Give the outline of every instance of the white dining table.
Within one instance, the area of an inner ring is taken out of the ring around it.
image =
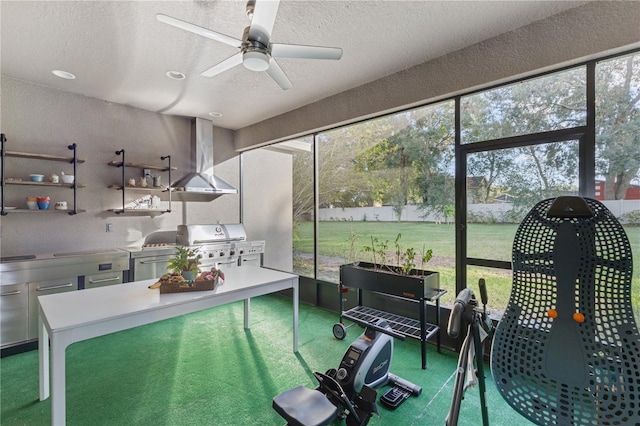
[[[293,352],[298,352],[298,311],[299,299],[298,276],[255,266],[246,265],[225,270],[225,281],[213,290],[189,292],[160,294],[159,289],[148,289],[157,280],[147,280],[85,290],[48,295],[38,297],[39,313],[39,390],[41,402],[51,396],[51,424],[57,426],[66,424],[66,385],[65,380],[66,348],[73,343],[229,303],[244,300],[244,329],[250,329],[250,298],[293,288]]]

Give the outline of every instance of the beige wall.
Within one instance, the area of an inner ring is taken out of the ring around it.
[[[640,2],[630,1],[609,2],[596,1],[518,29],[478,44],[303,107],[239,130],[235,132],[234,145],[238,151],[270,142],[278,141],[379,114],[383,111],[391,111],[465,92],[521,76],[530,75],[563,64],[575,63],[611,51],[619,51],[624,48],[640,47]]]
[[[115,151],[124,147],[127,162],[161,164],[160,155],[172,154],[172,164],[178,168],[172,177],[173,181],[186,172],[190,164],[190,118],[164,115],[68,93],[8,78],[1,77],[1,129],[8,139],[6,150],[63,155],[70,155],[67,144],[77,143],[79,157],[86,158],[86,162],[78,166],[78,182],[87,185],[78,191],[78,207],[88,211],[77,215],[38,213],[12,213],[0,218],[1,233],[0,248],[2,256],[22,254],[85,250],[140,245],[144,236],[156,230],[175,230],[179,223],[236,223],[240,221],[239,206],[239,195],[224,195],[211,202],[172,202],[172,212],[156,216],[116,215],[105,210],[121,207],[121,193],[106,186],[119,183],[120,169],[106,165],[110,161],[116,159]],[[237,188],[239,184],[239,155],[233,156],[229,131],[215,128],[214,151],[226,160],[216,164],[215,174]],[[28,173],[72,173],[72,167],[66,163],[18,159],[7,157],[6,162],[6,176],[28,178]],[[44,187],[26,188],[11,185],[6,188],[6,204],[25,208],[25,196],[50,196],[53,202],[60,200],[72,201],[72,190],[58,188],[48,189]],[[133,169],[128,172],[133,176],[139,177],[143,171]],[[106,233],[106,223],[113,223],[113,232]]]

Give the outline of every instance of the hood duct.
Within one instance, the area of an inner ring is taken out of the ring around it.
[[[191,136],[191,172],[176,181],[171,185],[174,191],[176,198],[184,200],[197,201],[208,201],[214,199],[223,194],[236,194],[237,190],[223,180],[214,175],[213,136],[213,127],[212,122],[199,118],[192,119]]]

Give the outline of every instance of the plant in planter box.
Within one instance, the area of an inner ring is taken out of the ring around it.
[[[417,250],[412,247],[404,248],[400,245],[401,233],[399,233],[394,241],[395,251],[395,265],[389,265],[387,260],[388,244],[388,240],[383,242],[376,237],[371,236],[371,245],[363,247],[365,252],[372,253],[373,257],[373,264],[376,269],[382,269],[403,275],[409,275],[416,267],[416,258],[418,254]],[[432,249],[428,249],[423,245],[422,251],[417,259],[420,260],[420,269],[422,269],[426,263],[430,261],[432,257]]]
[[[178,246],[176,249],[177,253],[168,263],[168,269],[175,275],[181,275],[186,279],[193,282],[195,278],[200,272],[200,267],[202,255],[198,252],[198,248],[190,249],[192,248]]]
[[[438,294],[439,290],[439,273],[421,269],[432,257],[432,250],[424,247],[420,253],[414,247],[404,248],[400,245],[401,234],[398,234],[394,242],[395,250],[393,254],[389,253],[389,242],[380,240],[376,237],[371,236],[371,245],[364,247],[364,251],[372,254],[373,262],[358,261],[340,266],[340,278],[343,285],[373,291],[389,294],[416,300],[421,299],[428,299]],[[416,268],[416,263],[420,263],[420,269]]]

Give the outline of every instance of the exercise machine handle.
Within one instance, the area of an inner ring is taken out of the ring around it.
[[[484,278],[480,278],[478,282],[480,292],[480,296],[482,304],[485,305],[488,303],[488,299],[486,285],[485,280]]]
[[[473,293],[471,289],[467,288],[461,291],[458,295],[454,303],[451,313],[450,313],[447,331],[448,335],[453,338],[457,338],[459,334],[462,321],[463,314],[466,310],[470,302],[473,297]]]

